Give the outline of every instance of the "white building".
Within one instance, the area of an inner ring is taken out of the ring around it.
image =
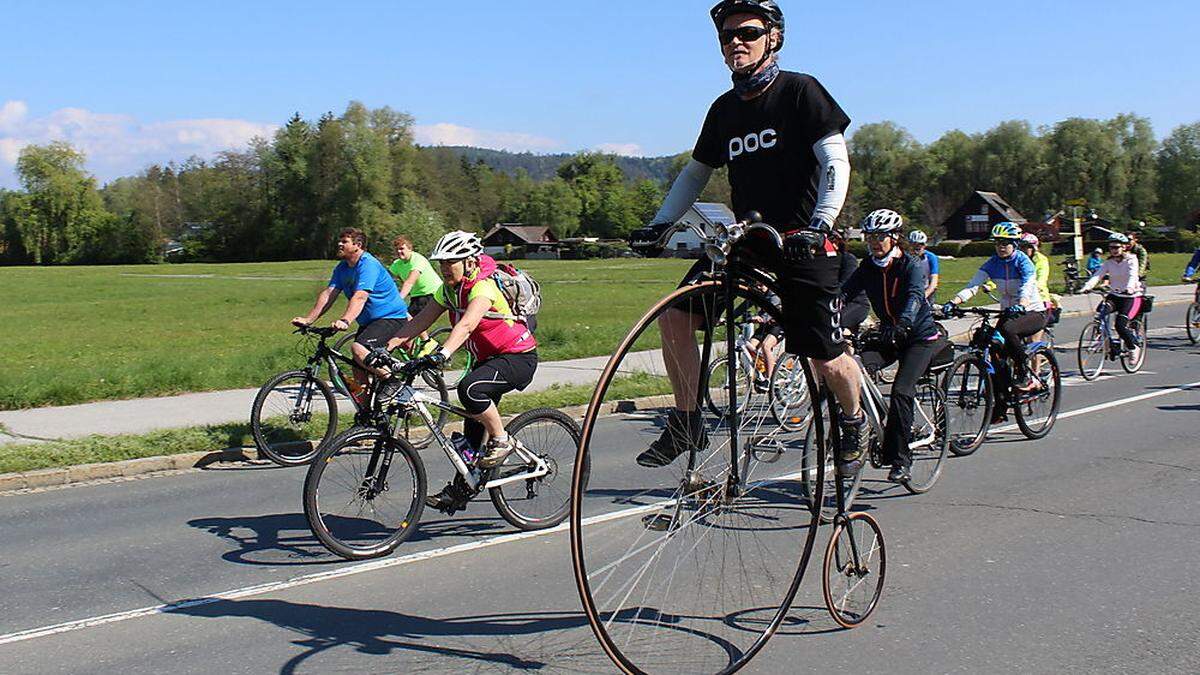
[[[726,225],[735,223],[736,219],[732,211],[723,204],[717,203],[695,202],[676,223],[700,226],[708,234],[712,234],[714,226],[719,223]],[[699,257],[703,252],[703,244],[699,236],[691,230],[685,230],[674,234],[668,242],[663,255],[677,257]]]

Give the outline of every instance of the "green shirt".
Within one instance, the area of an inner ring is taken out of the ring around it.
[[[1132,251],[1136,256],[1138,260],[1139,270],[1139,276],[1143,277],[1147,276],[1148,270],[1150,269],[1147,249],[1139,243],[1132,246]]]
[[[432,267],[428,260],[421,253],[413,251],[408,261],[397,258],[388,269],[396,277],[401,286],[414,269],[420,272],[418,279],[413,285],[409,293],[409,297],[418,297],[435,294],[443,285],[440,275]]]

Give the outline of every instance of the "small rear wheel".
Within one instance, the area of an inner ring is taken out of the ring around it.
[[[548,472],[534,478],[515,480],[489,489],[490,496],[496,509],[505,520],[519,529],[527,531],[551,528],[561,523],[570,512],[571,479],[581,435],[580,427],[573,418],[558,410],[542,408],[528,411],[516,417],[507,425],[506,430],[523,445],[530,457],[522,457],[520,453],[513,453],[500,465],[492,469],[488,480],[492,482],[525,474],[537,473],[543,464]],[[585,465],[585,486],[587,469]]]
[[[269,380],[257,393],[251,408],[251,428],[256,447],[261,455],[282,466],[297,466],[309,463],[318,452],[335,435],[338,421],[336,397],[328,384],[306,371],[301,370],[282,373]]]
[[[845,515],[835,527],[825,552],[823,570],[823,593],[826,606],[834,620],[843,628],[854,628],[866,621],[877,607],[884,586],[886,573],[886,551],[881,529],[876,520],[867,513],[858,512]]]

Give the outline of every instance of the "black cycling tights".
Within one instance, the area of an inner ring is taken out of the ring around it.
[[[498,404],[503,394],[515,390],[523,390],[531,383],[538,364],[537,350],[520,354],[504,354],[493,357],[481,363],[463,377],[457,388],[459,400],[463,408],[473,416],[482,413],[494,404]],[[485,432],[484,425],[468,417],[464,423],[464,434],[475,448],[481,448]]]
[[[1025,345],[1023,339],[1033,335],[1045,329],[1047,316],[1045,312],[1037,311],[1032,311],[1026,313],[1006,318],[1000,321],[998,328],[1005,341],[1004,350],[1014,365],[1014,375],[1018,381],[1023,380],[1025,376],[1026,364]]]
[[[1132,349],[1135,345],[1135,334],[1130,327],[1130,321],[1138,316],[1142,307],[1143,299],[1139,297],[1127,297],[1109,294],[1106,299],[1113,307],[1117,314],[1115,319],[1116,329],[1127,349]]]

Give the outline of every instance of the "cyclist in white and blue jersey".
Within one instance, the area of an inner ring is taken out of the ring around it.
[[[992,236],[997,253],[986,261],[963,289],[942,309],[948,315],[954,307],[970,299],[990,280],[995,284],[1001,308],[1007,312],[999,320],[997,327],[1004,339],[1004,349],[1014,365],[1016,388],[1027,391],[1037,387],[1037,380],[1027,375],[1026,360],[1023,339],[1044,330],[1046,323],[1045,303],[1038,290],[1035,266],[1028,256],[1016,249],[1023,232],[1019,225],[1009,222],[1001,222],[992,229]],[[998,405],[994,421],[1003,420],[1004,409]]]
[[[921,230],[912,230],[907,237],[911,246],[912,254],[916,259],[922,271],[926,284],[924,294],[927,299],[932,299],[939,285],[940,273],[940,258],[927,248],[928,240],[928,235]]]

